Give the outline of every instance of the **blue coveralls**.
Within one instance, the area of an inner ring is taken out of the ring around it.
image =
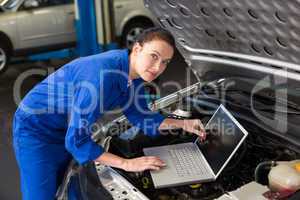
[[[81,164],[94,160],[103,153],[103,148],[91,140],[91,128],[96,120],[101,117],[104,112],[111,110],[119,105],[122,108],[124,113],[131,123],[141,129],[146,135],[155,136],[158,132],[158,128],[164,117],[158,113],[149,111],[144,96],[144,90],[140,87],[143,83],[142,79],[134,79],[129,87],[128,85],[129,63],[128,50],[114,50],[92,56],[77,59],[67,64],[49,76],[30,91],[21,102],[15,114],[13,127],[15,155],[20,169],[22,196],[26,200],[41,200],[54,199],[57,188],[62,181],[63,175],[69,162],[73,157]]]

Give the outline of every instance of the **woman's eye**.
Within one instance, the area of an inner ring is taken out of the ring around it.
[[[159,57],[155,54],[151,54],[151,57],[155,60],[159,59],[157,58]]]

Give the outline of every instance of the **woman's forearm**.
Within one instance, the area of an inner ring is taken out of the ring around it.
[[[159,129],[159,130],[172,129],[183,128],[184,124],[184,120],[180,120],[169,118],[167,118],[160,124]]]
[[[98,157],[95,161],[105,165],[122,169],[126,171],[137,172],[147,170],[158,170],[166,165],[160,158],[153,156],[145,156],[129,159],[122,158],[116,155],[112,154],[108,152],[104,152],[101,156]]]
[[[107,165],[113,167],[124,169],[126,164],[126,160],[128,159],[123,158],[108,152],[105,152],[102,154],[95,160],[94,161],[98,162],[104,165]]]

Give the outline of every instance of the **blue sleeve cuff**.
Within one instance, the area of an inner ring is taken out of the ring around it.
[[[96,159],[104,152],[103,148],[92,141],[82,144],[82,146],[71,151],[71,153],[76,161],[80,164],[82,165],[90,161],[94,161]]]
[[[78,136],[78,129],[72,130],[70,130],[71,128],[67,131],[70,133],[67,134],[65,142],[66,149],[70,152],[76,161],[81,165],[94,160],[98,158],[104,151],[104,150],[101,146],[96,143],[91,139],[90,135],[82,135]],[[71,133],[69,131],[73,132]]]
[[[160,133],[158,127],[159,129],[159,127],[166,117],[157,112],[150,115],[150,116],[145,118],[141,123],[143,123],[143,125],[137,126],[143,131],[145,135],[152,137],[158,136]]]
[[[104,153],[104,149],[99,145],[92,141],[92,146],[88,157],[89,159],[85,162],[89,161],[93,161],[97,159],[98,157]]]

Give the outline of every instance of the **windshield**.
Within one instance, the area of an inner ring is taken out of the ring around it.
[[[9,10],[15,7],[20,0],[0,0],[0,3],[1,7],[2,7],[7,10]]]

